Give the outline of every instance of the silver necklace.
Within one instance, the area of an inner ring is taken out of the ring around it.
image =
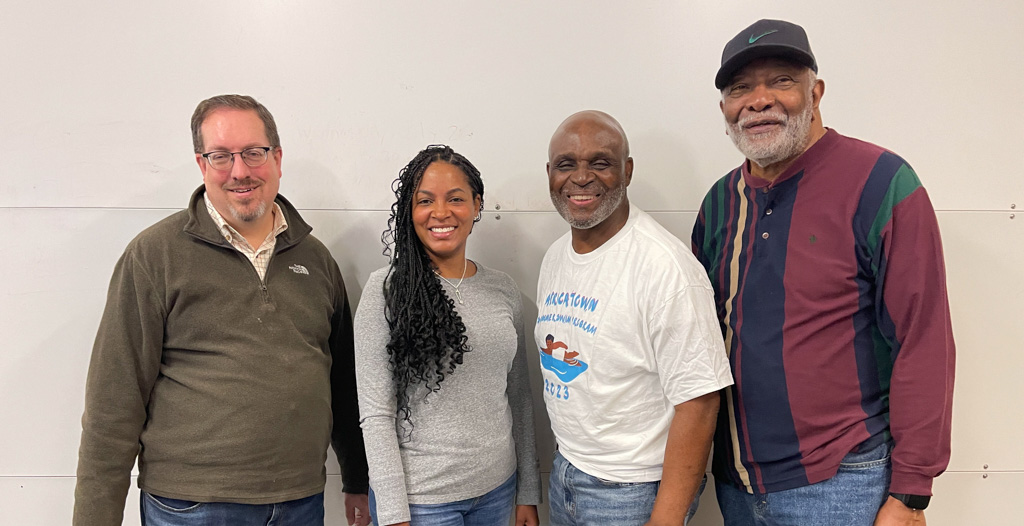
[[[458,284],[454,284],[446,278],[439,273],[436,269],[432,271],[441,279],[448,284],[453,287],[459,304],[464,306],[464,304],[460,290],[460,287],[464,280],[468,267],[468,258],[466,258],[464,262],[464,268],[462,276],[459,281]]]

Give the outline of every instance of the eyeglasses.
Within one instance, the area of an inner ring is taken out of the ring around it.
[[[230,169],[233,165],[235,155],[238,154],[246,165],[253,168],[261,166],[267,162],[268,156],[268,152],[273,148],[269,147],[250,147],[238,152],[218,151],[214,151],[201,154],[213,169],[222,170]]]

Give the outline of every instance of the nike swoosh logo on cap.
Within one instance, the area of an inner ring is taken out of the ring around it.
[[[772,30],[761,34],[761,35],[755,37],[753,36],[749,37],[749,44],[753,44],[754,43],[761,38],[770,34],[777,32],[779,30]]]

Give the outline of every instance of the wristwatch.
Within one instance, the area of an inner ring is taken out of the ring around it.
[[[930,496],[898,493],[890,493],[890,496],[898,500],[909,508],[916,510],[922,510],[926,509],[930,501]]]

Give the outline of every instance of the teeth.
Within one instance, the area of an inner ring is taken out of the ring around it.
[[[453,231],[455,229],[454,225],[449,227],[436,227],[429,229],[433,232],[440,233],[445,233]]]
[[[574,196],[570,195],[569,198],[578,201],[589,201],[594,199],[596,197],[587,195],[588,196]]]

